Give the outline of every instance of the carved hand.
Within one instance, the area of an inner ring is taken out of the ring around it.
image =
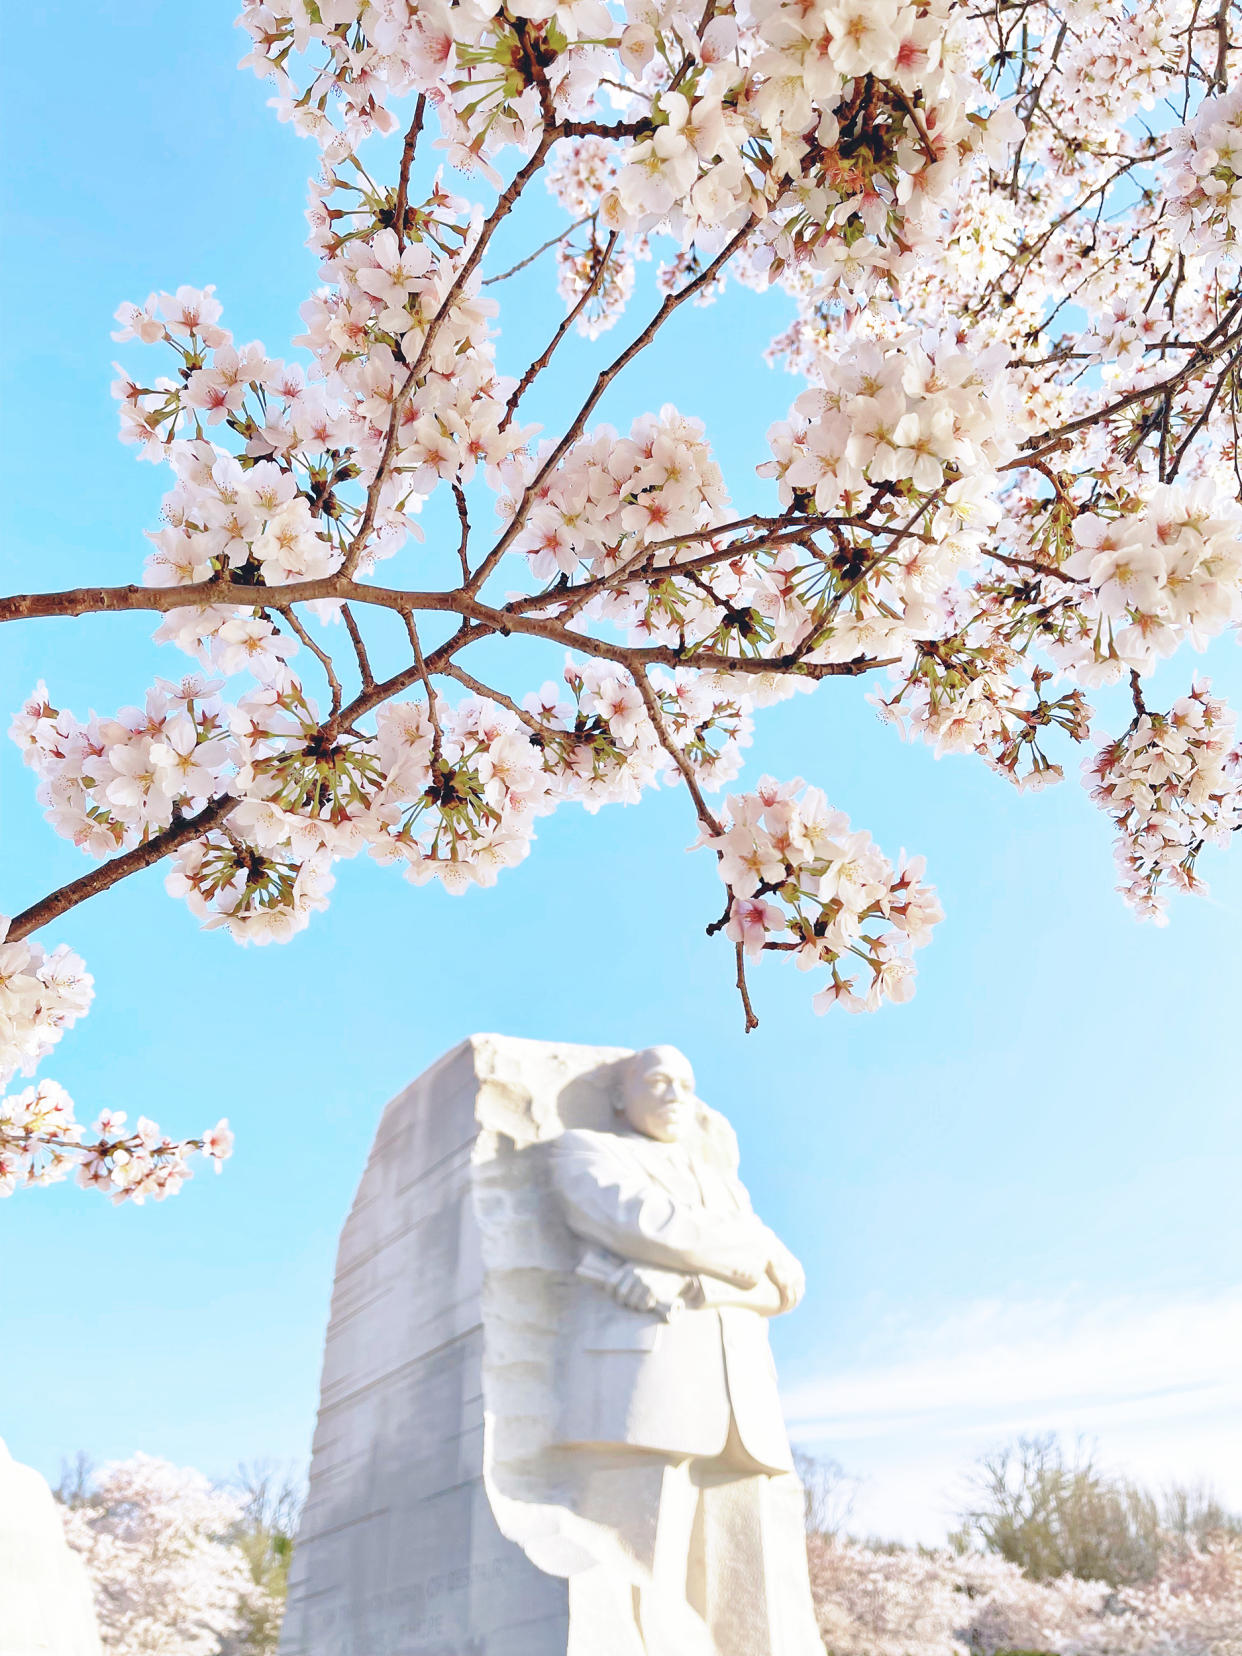
[[[766,1274],[776,1287],[780,1296],[782,1312],[791,1310],[799,1303],[805,1292],[805,1274],[800,1262],[773,1236],[773,1247],[766,1269]]]
[[[641,1312],[659,1312],[667,1316],[680,1307],[670,1301],[670,1273],[659,1271],[659,1286],[653,1284],[645,1267],[627,1262],[614,1272],[609,1283],[609,1291],[618,1304],[628,1309]],[[688,1303],[701,1296],[701,1289],[696,1278],[687,1276],[683,1280],[678,1298]]]

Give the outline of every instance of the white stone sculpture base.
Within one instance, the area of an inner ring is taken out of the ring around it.
[[[102,1656],[91,1591],[82,1563],[66,1542],[60,1514],[45,1480],[31,1468],[14,1462],[0,1440],[0,1656]]]

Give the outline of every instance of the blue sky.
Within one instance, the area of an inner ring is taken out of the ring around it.
[[[223,1476],[241,1459],[303,1460],[309,1441],[336,1238],[384,1100],[470,1030],[625,1044],[673,1040],[695,1061],[702,1094],[733,1117],[755,1203],[805,1261],[812,1286],[803,1308],[773,1333],[795,1432],[860,1476],[859,1522],[932,1536],[951,1506],[955,1475],[982,1448],[1042,1425],[1097,1436],[1103,1455],[1155,1479],[1209,1474],[1240,1505],[1237,1032],[1242,859],[1208,853],[1209,899],[1179,901],[1167,931],[1137,926],[1114,891],[1108,826],[1075,783],[1021,798],[973,759],[936,760],[881,727],[858,685],[834,684],[761,715],[747,774],[807,775],[889,851],[924,852],[948,916],[920,963],[916,1000],[873,1017],[812,1016],[809,982],[778,962],[753,974],[762,1028],[743,1036],[726,948],[702,936],[720,891],[681,794],[543,822],[532,857],[492,890],[454,899],[366,863],[341,865],[333,907],[287,948],[246,950],[198,928],[151,871],[77,911],[48,934],[83,952],[98,984],[94,1011],[45,1065],[89,1115],[108,1104],[188,1133],[228,1113],[240,1140],[224,1177],[199,1176],[174,1203],[121,1210],[67,1187],[0,1204],[0,1429],[15,1454],[54,1476],[62,1455],[121,1456],[140,1448]],[[27,17],[25,53],[56,75],[11,76],[7,96],[3,375],[6,591],[136,579],[168,476],[117,444],[111,381],[112,325],[114,306],[156,288],[215,282],[234,334],[285,352],[315,272],[303,244],[304,185],[314,154],[267,110],[264,85],[234,69],[244,47],[227,4],[47,2]],[[666,400],[703,417],[741,508],[764,499],[751,471],[799,385],[761,361],[782,305],[739,292],[714,309],[683,312],[660,357],[622,377],[605,411],[619,425]],[[182,657],[150,645],[150,617],[42,622],[5,630],[0,703],[12,709],[40,676],[79,714],[138,700],[154,672],[178,676]],[[0,908],[11,913],[86,866],[41,820],[30,774],[3,743]],[[554,324],[545,266],[501,286],[502,366],[518,370]],[[1242,656],[1231,640],[1164,668],[1148,700],[1178,695],[1197,666],[1242,705]],[[571,350],[531,415],[550,423],[623,334]],[[497,249],[498,269],[549,233],[541,220]],[[524,655],[519,688],[560,671],[558,656]],[[1100,727],[1125,725],[1123,704],[1106,702]],[[417,553],[385,573],[414,577]]]

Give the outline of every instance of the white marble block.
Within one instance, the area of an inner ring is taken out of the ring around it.
[[[31,1468],[15,1462],[0,1439],[0,1656],[102,1656],[91,1590],[82,1562],[67,1544],[59,1510],[45,1480]]]
[[[483,1482],[482,1309],[483,1263],[472,1197],[472,1155],[493,1090],[492,1076],[512,1042],[475,1036],[447,1054],[386,1107],[339,1248],[312,1456],[308,1501],[293,1560],[280,1656],[548,1656],[567,1647],[567,1583],[538,1569],[497,1527]],[[592,1048],[549,1049],[548,1061],[569,1073],[593,1068],[604,1055]]]
[[[802,1288],[799,1266],[749,1207],[728,1122],[694,1098],[690,1066],[670,1047],[644,1053],[480,1035],[456,1047],[387,1106],[340,1243],[305,1515],[295,1551],[280,1656],[823,1656],[810,1606],[798,1486],[780,1416],[765,1320],[795,1304]]]

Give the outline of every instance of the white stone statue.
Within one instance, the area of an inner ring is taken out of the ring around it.
[[[805,1287],[800,1265],[756,1215],[737,1175],[736,1140],[724,1119],[697,1101],[690,1064],[675,1048],[659,1046],[614,1064],[614,1116],[606,1129],[572,1128],[550,1141],[550,1191],[577,1261],[549,1285],[548,1315],[556,1322],[553,1424],[542,1451],[543,1486],[532,1504],[559,1513],[555,1548],[543,1526],[504,1500],[503,1478],[491,1477],[500,1526],[534,1558],[570,1580],[570,1656],[822,1656],[807,1579],[801,1486],[794,1475],[767,1332],[767,1318],[795,1307]],[[503,1386],[492,1388],[498,1417],[506,1408]],[[513,1330],[506,1325],[503,1340],[511,1361]]]
[[[737,1142],[725,1118],[696,1100],[688,1062],[667,1046],[641,1053],[477,1034],[446,1056],[387,1107],[340,1246],[306,1509],[294,1556],[280,1656],[824,1656],[807,1583],[802,1490],[793,1472],[767,1336],[767,1319],[796,1305],[803,1288],[799,1265],[755,1215],[737,1175]]]
[[[45,1480],[31,1468],[15,1462],[0,1439],[0,1656],[102,1656],[91,1591],[82,1562],[67,1545],[59,1511]]]

